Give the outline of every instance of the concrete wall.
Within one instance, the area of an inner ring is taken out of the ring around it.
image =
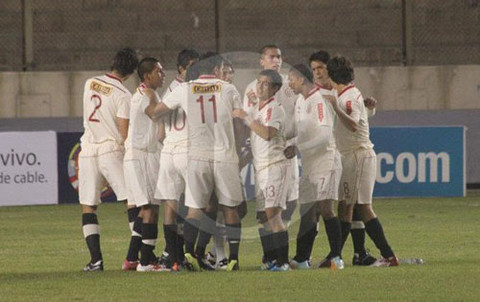
[[[480,66],[470,66],[405,67],[360,67],[356,69],[356,83],[365,96],[372,95],[379,100],[378,111],[405,110],[441,110],[464,109],[480,109]],[[0,77],[0,118],[29,117],[80,117],[82,113],[82,96],[85,79],[103,72],[1,72]],[[249,82],[254,79],[258,70],[252,69],[237,69],[234,82],[241,93]],[[132,76],[125,84],[133,92],[137,84],[136,76]],[[175,70],[168,70],[166,85],[175,77]]]

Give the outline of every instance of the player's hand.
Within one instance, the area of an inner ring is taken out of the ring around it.
[[[252,90],[250,90],[247,94],[247,96],[249,100],[250,103],[256,104],[258,101],[258,99],[254,91]]]
[[[242,109],[234,109],[232,113],[233,116],[237,118],[239,118],[243,120],[247,118],[246,117],[249,115]]]
[[[144,93],[150,100],[151,101],[156,101],[156,97],[154,91],[150,88],[144,87],[146,88],[140,88],[142,93]]]
[[[322,95],[325,100],[327,100],[332,105],[334,109],[338,107],[337,98],[331,95]]]
[[[365,106],[369,109],[371,110],[375,109],[377,102],[377,100],[371,96],[367,97],[364,101]]]
[[[284,154],[287,159],[290,159],[296,156],[298,151],[296,146],[294,145],[290,146],[288,146],[288,147],[284,149]]]

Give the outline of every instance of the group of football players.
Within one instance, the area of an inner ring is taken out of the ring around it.
[[[256,200],[256,214],[263,253],[261,269],[273,271],[287,271],[291,269],[309,269],[320,216],[325,226],[330,252],[319,264],[320,268],[343,269],[342,247],[351,233],[354,247],[353,265],[398,266],[399,262],[387,241],[381,225],[372,208],[372,199],[376,170],[376,157],[369,135],[368,117],[374,114],[376,99],[364,99],[353,83],[354,71],[351,61],[343,56],[330,57],[324,50],[310,55],[309,66],[300,63],[291,67],[286,75],[281,75],[282,52],[276,45],[266,45],[259,51],[262,70],[247,87],[242,98],[233,83],[234,70],[231,61],[212,51],[201,56],[193,49],[181,50],[177,60],[178,74],[161,98],[156,91],[163,86],[165,75],[163,67],[157,58],[146,57],[139,61],[135,52],[127,48],[116,53],[110,73],[88,79],[84,91],[84,134],[81,139],[82,150],[79,155],[79,198],[82,209],[83,232],[91,257],[83,271],[103,271],[99,224],[96,211],[100,202],[100,190],[107,180],[119,200],[126,203],[131,236],[128,252],[122,270],[150,271],[209,270],[223,269],[230,271],[239,270],[239,249],[242,227],[241,222],[246,213],[246,205],[239,170],[251,160],[255,174]],[[290,260],[288,226],[298,201],[300,217],[295,256]],[[165,249],[159,258],[154,253],[158,235],[159,208],[163,204],[163,227]],[[122,83],[137,70],[140,84],[132,96]],[[365,232],[381,252],[379,259],[372,257],[365,248]],[[207,245],[213,235],[214,247],[207,254]],[[302,162],[302,176],[299,172],[299,156]],[[224,244],[228,243],[228,258]]]

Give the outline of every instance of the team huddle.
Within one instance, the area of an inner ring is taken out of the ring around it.
[[[104,266],[100,245],[100,231],[96,211],[100,202],[100,191],[107,180],[118,199],[126,203],[131,236],[127,254],[121,269],[144,272],[155,271],[239,270],[239,246],[241,241],[242,219],[248,214],[239,170],[252,161],[255,175],[256,214],[263,253],[261,266],[263,270],[284,272],[293,269],[310,269],[313,248],[320,216],[324,224],[330,251],[319,264],[320,268],[343,269],[342,248],[351,233],[354,249],[353,265],[378,266],[399,266],[399,261],[389,245],[381,225],[372,208],[372,199],[376,169],[376,156],[369,138],[369,116],[374,115],[376,100],[372,98],[365,99],[353,83],[354,75],[353,64],[342,55],[331,58],[327,52],[319,51],[309,57],[309,66],[302,64],[294,65],[286,75],[281,75],[282,58],[280,49],[274,45],[265,45],[260,52],[260,64],[263,69],[247,87],[242,97],[232,82],[234,71],[231,62],[218,54],[209,52],[201,56],[193,49],[181,50],[177,60],[178,75],[160,98],[156,90],[163,86],[165,75],[161,63],[155,57],[146,57],[139,61],[134,51],[128,48],[120,51],[115,56],[110,73],[88,79],[84,91],[84,134],[81,139],[82,150],[79,155],[79,197],[82,208],[82,227],[91,258],[83,271],[102,271]],[[299,203],[300,221],[294,258],[289,257],[289,221]],[[159,208],[162,204],[165,249],[159,258],[154,252],[158,237]],[[132,96],[123,84],[136,70],[141,84]],[[365,233],[371,238],[382,255],[378,259],[370,255],[365,248]],[[207,253],[207,246],[213,236],[213,247]],[[302,176],[299,172],[300,156],[302,164]]]

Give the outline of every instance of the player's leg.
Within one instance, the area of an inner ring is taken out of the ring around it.
[[[137,219],[140,211],[134,202],[134,196],[129,192],[131,191],[127,183],[127,179],[125,178],[124,153],[119,151],[108,153],[98,156],[98,166],[99,170],[114,191],[118,201],[123,202],[127,205],[127,215],[131,233],[130,234],[130,242],[126,259],[122,264],[122,270],[135,270],[138,264],[137,260],[141,245],[141,221]]]
[[[341,245],[342,249],[349,235],[351,229],[354,204],[349,204],[344,200],[343,200],[338,203],[338,214],[341,224],[341,233],[342,243]]]
[[[277,264],[269,270],[274,271],[286,271],[290,269],[289,264],[288,254],[289,248],[289,240],[288,233],[287,229],[284,224],[281,216],[282,208],[280,207],[269,207],[265,209],[268,222],[273,233],[273,240],[275,248]]]
[[[142,205],[141,209],[142,223],[142,239],[140,264],[137,268],[137,270],[142,272],[147,271],[156,271],[167,270],[167,268],[158,266],[158,260],[154,252],[158,237],[158,223],[159,205],[150,203],[148,204]]]
[[[351,233],[354,251],[354,257],[353,255],[352,265],[368,266],[374,263],[377,259],[369,254],[371,253],[366,250],[365,245],[365,236],[366,232],[365,229],[365,225],[362,220],[358,210],[358,206],[359,205],[355,204],[353,212],[351,229],[350,233]]]
[[[330,199],[320,201],[320,211],[324,224],[330,248],[330,268],[337,269],[343,269],[344,267],[343,261],[341,258],[341,251],[342,243],[341,226],[340,219],[335,215],[334,208],[334,201]],[[321,265],[321,267],[325,267],[325,264]]]
[[[192,270],[200,270],[197,259],[195,255],[195,245],[197,241],[199,230],[201,226],[201,222],[204,212],[208,205],[214,188],[214,176],[213,163],[189,159],[188,164],[185,200],[185,204],[188,208],[187,216],[186,216],[183,229],[185,245],[185,260],[187,269]]]
[[[375,181],[376,171],[376,158],[374,150],[367,150],[356,152],[356,155],[360,164],[359,166],[358,173],[359,184],[358,182],[358,195],[359,212],[365,225],[366,232],[380,251],[383,258],[377,260],[372,266],[398,266],[399,262],[393,251],[389,245],[380,222],[373,211],[372,204],[373,189]]]
[[[214,237],[214,250],[213,254],[216,260],[214,264],[218,270],[219,269],[225,270],[228,264],[228,260],[226,256],[226,230],[224,217],[222,211],[217,211],[216,231]],[[241,211],[239,211],[239,217],[242,218]]]
[[[97,167],[97,157],[83,157],[81,152],[79,158],[79,199],[82,206],[82,229],[85,240],[90,253],[90,262],[84,267],[83,271],[103,271],[103,261],[100,244],[100,231],[98,219],[96,213],[97,207],[100,203],[100,190],[104,180]]]
[[[240,175],[237,164],[223,163],[216,162],[215,165],[215,171],[214,175],[215,181],[215,193],[218,199],[218,203],[224,215],[226,229],[227,241],[229,245],[229,262],[227,266],[227,271],[238,270],[239,268],[238,255],[241,236],[241,220],[239,215],[238,206],[240,206],[244,200],[243,192]]]
[[[300,203],[300,224],[296,242],[296,254],[292,260],[290,264],[293,269],[307,269],[311,267],[310,260],[311,254],[316,236],[318,232],[317,229],[317,203],[311,202],[313,203]]]
[[[239,268],[238,261],[239,249],[241,237],[241,221],[237,210],[235,206],[231,207],[223,204],[220,207],[222,211],[225,218],[226,233],[227,241],[229,245],[229,255],[227,269],[229,271],[238,270]]]
[[[207,261],[206,252],[206,248],[212,236],[216,231],[217,207],[218,201],[214,193],[209,204],[205,211],[200,224],[201,226],[199,233],[196,247],[195,252],[200,267],[204,270],[215,270],[215,266],[211,264]]]
[[[179,259],[178,255],[177,238],[177,231],[178,227],[176,223],[176,210],[177,202],[174,200],[166,200],[162,202],[164,207],[163,226],[165,243],[165,247],[164,252],[160,259],[161,264],[171,268],[174,270],[178,270]]]
[[[138,267],[139,254],[142,242],[142,237],[141,233],[142,229],[142,218],[139,216],[141,208],[135,205],[127,204],[127,214],[130,228],[131,232],[131,236],[128,250],[126,258],[122,266],[122,270],[136,270],[137,265]]]

